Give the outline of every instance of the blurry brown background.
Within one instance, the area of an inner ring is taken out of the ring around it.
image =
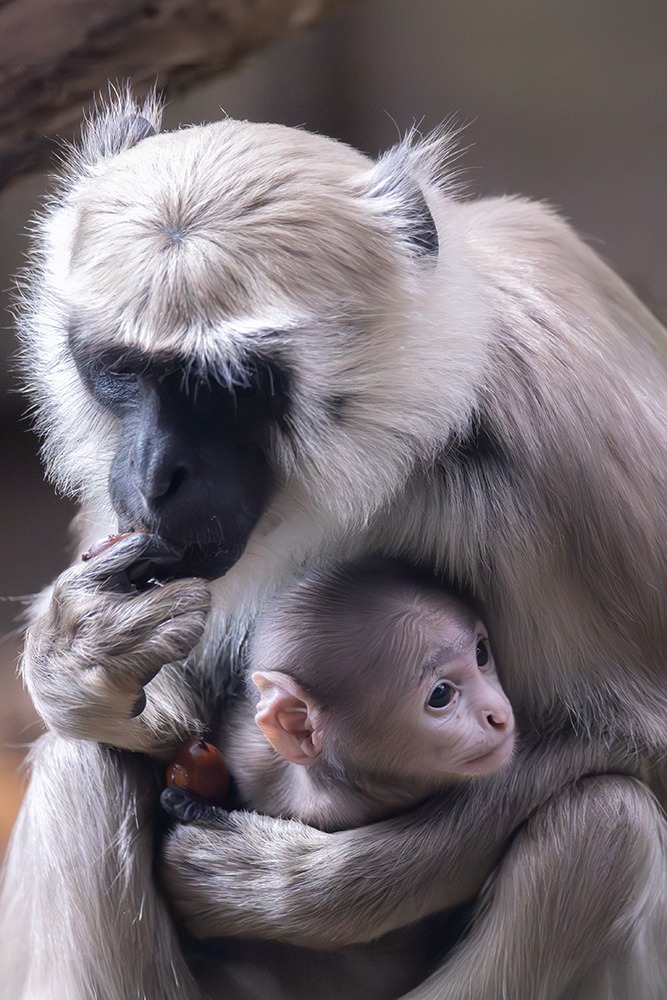
[[[284,122],[333,135],[375,154],[417,121],[425,131],[452,113],[467,126],[464,138],[469,183],[478,194],[516,192],[555,202],[663,318],[667,313],[667,5],[664,0],[578,0],[369,0],[334,14],[316,28],[286,37],[233,73],[169,103],[166,127],[218,118],[221,109],[235,117]],[[0,852],[21,795],[18,771],[23,749],[40,730],[15,674],[19,646],[18,621],[23,605],[15,599],[37,591],[68,563],[67,524],[73,509],[44,483],[12,368],[13,337],[8,306],[11,277],[22,265],[27,220],[49,183],[46,175],[31,175],[11,184],[0,198],[3,313],[0,354],[0,510],[3,527],[0,564]]]

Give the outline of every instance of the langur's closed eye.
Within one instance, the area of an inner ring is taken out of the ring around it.
[[[456,693],[455,689],[447,682],[441,681],[436,685],[427,702],[428,706],[434,708],[443,708],[450,704]]]
[[[88,383],[91,391],[96,399],[103,405],[111,407],[129,402],[135,394],[138,379],[136,373],[125,371],[117,371],[103,365],[95,365],[90,368],[88,375]]]

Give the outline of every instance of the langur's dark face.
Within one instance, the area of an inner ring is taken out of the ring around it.
[[[109,493],[118,518],[118,531],[144,530],[158,535],[175,549],[175,559],[158,573],[166,577],[199,576],[212,579],[223,574],[241,557],[250,534],[269,501],[276,483],[266,449],[271,425],[284,419],[286,404],[286,379],[276,366],[253,358],[231,379],[222,380],[215,371],[196,369],[183,359],[157,359],[133,352],[92,354],[74,344],[73,349],[81,377],[98,404],[112,413],[120,425],[119,444],[109,474]]]

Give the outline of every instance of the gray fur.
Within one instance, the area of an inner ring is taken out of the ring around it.
[[[107,492],[107,472],[119,442],[116,423],[84,392],[67,344],[72,324],[91,342],[190,354],[233,374],[250,347],[288,363],[295,386],[287,425],[275,431],[271,449],[281,485],[237,565],[211,585],[212,612],[185,669],[170,665],[147,684],[147,712],[130,720],[131,705],[161,663],[179,660],[198,639],[210,599],[205,587],[187,580],[129,599],[96,577],[91,563],[68,570],[36,616],[24,662],[25,678],[52,732],[34,750],[32,784],[15,835],[5,878],[0,993],[6,1000],[178,1000],[195,997],[149,864],[151,785],[134,760],[97,742],[167,756],[176,739],[213,723],[207,696],[224,688],[219,663],[234,654],[257,610],[302,565],[374,551],[434,562],[483,599],[503,684],[526,729],[525,744],[510,773],[372,827],[332,834],[254,814],[234,813],[225,829],[178,827],[164,844],[163,879],[182,919],[201,936],[248,934],[322,947],[362,942],[470,897],[493,871],[472,933],[455,956],[409,996],[453,1000],[663,1000],[667,992],[667,857],[663,814],[645,787],[626,775],[654,775],[655,790],[666,787],[667,649],[667,341],[664,330],[611,271],[550,208],[518,199],[459,200],[440,172],[451,146],[446,135],[404,144],[377,165],[345,146],[299,131],[227,121],[147,138],[122,123],[138,113],[157,127],[156,116],[122,98],[92,119],[61,194],[44,215],[22,322],[26,359],[50,473],[83,503],[82,547],[116,527]],[[416,189],[422,193],[439,232],[438,261],[411,243]],[[151,654],[109,662],[109,650],[130,636]],[[108,885],[130,887],[125,917]],[[381,878],[365,877],[387,855],[396,859]],[[220,974],[218,995],[236,1000]],[[332,420],[331,399],[346,401]]]

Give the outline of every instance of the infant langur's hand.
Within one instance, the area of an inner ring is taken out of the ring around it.
[[[186,788],[178,787],[167,787],[161,794],[160,802],[164,810],[175,819],[184,823],[198,822],[203,825],[210,825],[216,829],[224,829],[229,817],[228,811],[222,807],[216,805]]]
[[[37,709],[50,727],[66,737],[91,739],[129,750],[151,749],[151,737],[141,716],[147,699],[143,688],[166,664],[184,659],[202,636],[210,605],[208,585],[201,579],[182,579],[138,589],[132,581],[148,574],[151,564],[165,558],[167,546],[155,536],[137,532],[99,549],[92,558],[66,571],[56,580],[47,611],[28,632],[23,667],[28,687]]]

